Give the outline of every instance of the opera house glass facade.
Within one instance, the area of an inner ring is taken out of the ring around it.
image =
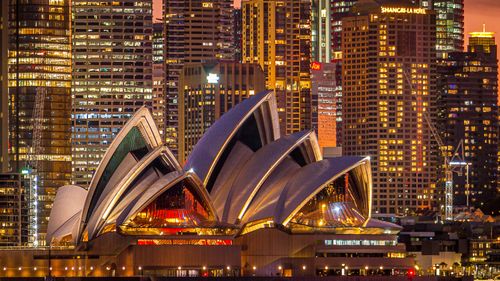
[[[374,262],[387,264],[387,268],[402,270],[411,266],[396,238],[400,228],[395,225],[371,219],[371,183],[370,160],[364,157],[344,157],[323,159],[314,132],[306,131],[286,136],[280,136],[275,98],[272,92],[262,92],[240,103],[221,117],[205,134],[194,148],[184,166],[180,165],[162,141],[149,111],[145,108],[140,109],[119,132],[97,168],[88,190],[73,185],[61,187],[58,191],[49,222],[47,240],[53,246],[75,248],[76,252],[94,256],[77,271],[70,273],[53,268],[52,275],[90,276],[131,275],[188,276],[220,276],[281,274],[291,276],[302,274],[317,275],[320,267],[322,274],[330,275],[338,272],[323,269],[339,267],[349,259],[333,255],[340,245],[352,240],[365,245],[387,245],[382,249],[353,248],[353,251],[369,251],[364,255],[352,255],[354,269],[356,260],[364,269],[366,262],[357,260],[377,252]],[[333,240],[343,242],[331,245]]]

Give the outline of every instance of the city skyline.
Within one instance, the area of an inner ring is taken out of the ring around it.
[[[465,35],[470,32],[482,30],[482,25],[485,24],[488,31],[491,31],[500,34],[500,20],[497,15],[500,14],[500,2],[496,0],[465,0]],[[164,0],[154,0],[153,14],[156,21],[161,17],[161,2]],[[241,7],[241,0],[234,0],[234,7]]]
[[[357,276],[356,280],[424,280],[497,280],[500,276],[500,122],[498,79],[499,0],[237,0],[4,0],[0,6],[1,45],[0,154],[0,278],[9,277],[128,277],[143,280],[165,277],[234,277],[267,276],[273,279],[314,277]]]

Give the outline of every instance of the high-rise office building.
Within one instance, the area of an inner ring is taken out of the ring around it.
[[[463,50],[464,44],[464,0],[420,0],[420,3],[423,8],[431,9],[435,11],[436,15],[436,47],[438,59],[445,59],[450,52],[459,52]]]
[[[341,138],[342,124],[341,84],[336,80],[338,67],[337,63],[325,63],[313,62],[311,69],[312,75],[312,89],[313,105],[317,105],[317,123],[315,127],[317,133],[319,145],[323,149],[328,148],[337,147],[337,140]]]
[[[71,71],[70,0],[46,1],[30,1],[10,0],[1,3],[9,2],[9,103],[9,155],[10,169],[15,173],[20,173],[25,167],[30,166],[33,177],[30,186],[30,242],[34,245],[43,244],[51,207],[58,187],[69,184],[71,175]]]
[[[161,22],[155,22],[157,23],[153,23],[153,33],[152,37],[153,43],[152,47],[153,53],[152,59],[154,64],[163,64],[164,62],[164,44],[165,40],[164,35],[164,24]]]
[[[210,126],[226,112],[239,103],[248,98],[256,94],[265,90],[265,77],[261,67],[257,64],[245,64],[234,62],[214,62],[210,63],[195,63],[185,64],[180,77],[179,82],[180,89],[179,96],[179,158],[181,163],[184,163],[194,146]]]
[[[153,23],[153,44],[152,48],[153,52],[153,77],[153,100],[152,115],[163,139],[165,135],[165,112],[166,114],[165,105],[165,79],[164,46],[164,26],[163,22]]]
[[[342,143],[343,139],[342,134],[342,113],[341,109],[342,105],[342,41],[342,19],[348,15],[351,8],[358,0],[330,0],[330,21],[331,25],[330,30],[330,43],[331,53],[330,55],[331,61],[335,66],[335,74],[336,88],[335,92],[337,107],[336,140],[336,147],[341,150]]]
[[[333,54],[333,58],[337,59],[341,58],[342,54],[341,55],[342,47],[342,22],[343,18],[349,15],[349,12],[352,6],[354,6],[358,0],[330,0],[331,2],[331,47]]]
[[[216,59],[221,60],[234,60],[233,39],[232,0],[217,0],[209,2],[202,0],[164,0],[165,24],[165,49],[166,67],[165,71],[166,77],[165,87],[166,99],[166,126],[165,130],[166,142],[173,153],[177,154],[179,116],[178,111],[178,80],[184,63],[201,63]]]
[[[8,102],[9,98],[8,93],[8,38],[9,26],[8,22],[9,8],[9,1],[2,1],[0,5],[0,24],[1,28],[0,32],[1,36],[0,55],[1,56],[0,63],[0,82],[1,86],[0,93],[0,172],[7,172],[9,167],[8,154],[8,131],[9,133],[8,122],[9,111]]]
[[[352,15],[342,21],[343,79],[343,151],[345,155],[371,155],[373,176],[373,208],[374,212],[404,214],[421,209],[430,209],[433,205],[437,176],[437,148],[426,119],[431,123],[435,122],[436,61],[435,48],[435,17],[431,11],[410,5],[406,2],[363,0],[351,8]]]
[[[311,19],[312,23],[311,30],[311,39],[312,57],[313,61],[325,63],[332,61],[331,37],[332,33],[331,6],[331,0],[312,0],[312,4]]]
[[[498,128],[498,83],[497,48],[493,33],[484,31],[471,33],[467,52],[452,52],[439,68],[439,98],[438,102],[439,114],[439,129],[448,155],[452,156],[459,143],[463,142],[464,159],[467,165],[461,174],[454,174],[454,205],[463,206],[479,207],[483,208],[497,194],[498,150],[499,141]]]
[[[153,108],[152,83],[152,0],[74,0],[72,4],[73,16],[73,79],[72,83],[73,107],[72,111],[73,125],[72,147],[73,167],[73,183],[83,186],[89,185],[92,176],[109,144],[135,111],[144,106]]]
[[[233,41],[234,57],[234,61],[239,62],[243,61],[242,60],[242,10],[240,9],[234,9],[233,12]]]
[[[242,5],[243,30],[242,35],[242,52],[243,62],[250,63],[258,63],[263,69],[266,76],[266,86],[276,92],[278,111],[282,133],[289,134],[303,130],[312,128],[311,93],[311,79],[310,75],[311,53],[311,0],[292,0],[288,1],[276,0],[243,0]]]
[[[2,208],[2,212],[0,212],[0,223],[2,227],[0,238],[0,246],[23,246],[28,245],[29,226],[28,225],[28,199],[26,195],[23,178],[19,173],[0,173],[0,205]]]

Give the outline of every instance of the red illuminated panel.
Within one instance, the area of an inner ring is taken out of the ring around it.
[[[311,70],[321,70],[321,63],[317,62],[312,62],[311,65]]]
[[[225,239],[140,239],[137,241],[137,245],[145,246],[150,245],[196,245],[227,246],[232,245],[233,240]]]

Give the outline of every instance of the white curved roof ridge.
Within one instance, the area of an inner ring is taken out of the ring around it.
[[[274,210],[277,202],[284,187],[293,174],[294,174],[302,167],[290,158],[288,157],[283,160],[263,184],[262,186],[254,197],[247,210],[244,214],[240,224],[243,225],[264,219],[273,218],[274,214]]]
[[[352,173],[355,174],[354,179],[356,181],[362,181],[360,182],[356,182],[358,186],[363,183],[363,182],[368,184],[362,186],[367,188],[367,190],[359,190],[356,194],[352,194],[353,190],[348,190],[352,198],[356,198],[356,202],[353,202],[361,213],[368,218],[372,217],[371,216],[372,190],[371,164],[358,166],[352,170]]]
[[[208,208],[208,212],[214,222],[219,221],[214,207],[211,201],[208,193],[201,183],[201,181],[195,173],[178,171],[175,171],[163,176],[152,185],[140,196],[117,218],[116,223],[117,226],[126,224],[131,220],[133,220],[136,215],[165,192],[180,182],[187,179],[194,183],[190,185]]]
[[[238,220],[242,218],[248,206],[261,186],[268,177],[281,162],[285,158],[295,149],[303,145],[308,146],[312,146],[310,141],[311,137],[315,139],[313,131],[302,131],[281,138],[269,144],[264,146],[255,152],[239,171],[239,173],[229,191],[223,212],[222,221],[233,224]],[[308,155],[304,155],[306,160],[313,161],[316,159],[308,159]]]
[[[329,183],[349,171],[361,165],[365,165],[365,169],[370,170],[370,162],[369,157],[352,157],[340,157],[327,159],[304,166],[290,179],[284,188],[276,206],[274,218],[275,217],[276,223],[286,225],[300,209]],[[365,184],[367,189],[371,189],[371,181]],[[363,190],[358,192],[369,194],[370,190]],[[366,204],[370,205],[370,202]]]
[[[228,194],[239,172],[244,165],[251,157],[255,152],[247,146],[241,142],[237,141],[223,165],[221,170],[216,180],[210,193],[210,196],[216,210],[219,218],[222,218],[224,208],[228,199]]]
[[[404,228],[403,227],[399,225],[389,222],[376,219],[370,217],[364,227],[369,228],[383,228],[387,229],[388,228],[392,229],[396,229],[400,230]]]
[[[119,202],[125,192],[138,176],[154,161],[160,157],[161,157],[167,161],[167,163],[171,163],[172,159],[169,159],[172,155],[168,153],[169,149],[165,146],[159,146],[145,156],[131,169],[124,175],[122,175],[121,179],[105,196],[102,200],[99,200],[87,223],[88,236],[89,240],[97,236],[101,231],[108,217],[114,208]],[[150,184],[161,176],[154,174],[149,177]],[[180,167],[168,167],[174,170],[180,170]]]
[[[126,209],[133,201],[142,196],[142,195],[147,189],[151,187],[151,185],[146,183],[150,182],[142,183],[139,183],[131,190],[129,192],[126,196],[127,200],[123,200],[119,201],[117,205],[115,206],[106,220],[106,221],[102,228],[103,228],[110,224],[116,223],[116,220],[120,214],[126,210]],[[180,174],[180,169],[176,169]],[[170,152],[169,149],[168,152]],[[153,183],[154,184],[157,182]]]
[[[74,185],[66,185],[58,188],[56,195],[50,214],[50,218],[48,223],[46,239],[47,244],[50,244],[55,235],[60,235],[56,232],[72,233],[72,225],[67,224],[73,217],[81,212],[88,193],[84,188]],[[73,222],[79,224],[79,215],[77,220]],[[65,226],[63,231],[61,228]]]
[[[106,151],[97,168],[93,176],[88,189],[89,193],[85,202],[82,212],[81,224],[79,228],[79,236],[83,231],[83,227],[84,221],[88,215],[89,207],[95,192],[95,188],[108,164],[119,145],[124,139],[132,128],[138,127],[146,142],[153,148],[157,147],[162,145],[162,139],[151,114],[145,106],[136,111],[131,118],[118,133]]]
[[[193,170],[200,178],[205,186],[206,186],[213,170],[224,151],[227,146],[239,129],[249,117],[253,115],[260,107],[265,106],[269,107],[269,110],[260,110],[259,113],[267,114],[271,115],[266,118],[256,118],[257,122],[261,119],[266,123],[260,125],[259,133],[262,133],[264,127],[269,129],[265,130],[267,136],[263,136],[263,145],[267,144],[265,141],[278,139],[280,135],[279,130],[279,122],[276,107],[275,95],[273,91],[264,91],[243,101],[221,116],[205,133],[195,146],[188,158],[185,165],[185,170]],[[269,121],[271,125],[266,125]]]
[[[65,222],[58,228],[52,233],[50,238],[51,244],[57,244],[62,241],[65,237],[71,237],[71,241],[73,244],[77,244],[76,240],[79,224],[81,213],[81,211],[80,211],[74,215],[68,220]]]

